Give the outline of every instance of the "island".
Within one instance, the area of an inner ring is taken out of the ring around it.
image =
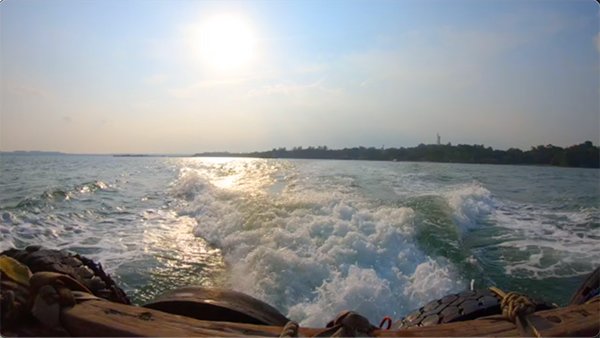
[[[199,153],[192,155],[199,157],[241,157],[274,158],[319,159],[397,161],[418,161],[453,163],[507,164],[530,165],[546,165],[568,167],[600,168],[600,148],[588,140],[580,144],[564,148],[552,145],[539,145],[525,151],[515,148],[511,148],[507,150],[498,150],[483,145],[421,144],[415,147],[386,148],[364,147],[358,147],[338,149],[330,149],[326,146],[294,147],[290,150],[283,147],[266,151],[242,153],[220,152],[209,152]]]

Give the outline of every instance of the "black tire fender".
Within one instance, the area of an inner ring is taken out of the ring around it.
[[[28,266],[32,273],[44,271],[55,272],[68,275],[87,287],[95,296],[115,302],[126,304],[132,304],[125,293],[115,282],[109,275],[104,272],[101,265],[83,256],[62,250],[47,249],[40,246],[30,246],[24,249],[10,249],[0,253],[0,255],[5,255],[13,258],[25,265]]]
[[[202,320],[220,321],[266,325],[284,326],[290,320],[269,304],[243,293],[226,289],[216,288],[208,288],[189,286],[170,291],[160,296],[155,300],[143,306],[149,308],[161,311]]]
[[[392,325],[392,329],[396,330],[417,327],[428,326],[446,323],[471,320],[482,317],[501,314],[500,299],[496,294],[487,289],[480,289],[471,291],[464,291],[460,293],[448,295],[440,299],[429,302],[422,307],[411,312],[406,316]],[[554,306],[544,302],[536,301],[536,311],[553,308]]]

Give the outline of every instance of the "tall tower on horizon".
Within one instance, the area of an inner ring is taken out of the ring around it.
[[[438,132],[437,134],[437,145],[441,145],[441,138]]]

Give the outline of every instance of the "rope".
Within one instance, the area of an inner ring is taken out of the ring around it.
[[[284,327],[283,328],[281,333],[279,337],[282,338],[294,337],[298,337],[299,324],[293,321],[288,321]]]
[[[501,300],[500,304],[503,316],[510,321],[515,324],[521,336],[530,336],[541,337],[538,331],[528,319],[527,316],[535,311],[536,307],[535,303],[527,296],[514,292],[509,292],[507,293],[496,287],[490,287],[489,290],[498,296]]]
[[[46,329],[57,336],[64,333],[68,333],[62,326],[60,321],[61,309],[74,306],[78,301],[88,300],[95,296],[91,295],[89,289],[70,276],[54,272],[41,271],[33,274],[29,280],[30,302],[31,305],[30,312]],[[77,298],[74,296],[73,292],[77,292]]]
[[[528,297],[524,295],[514,292],[510,292],[506,293],[503,291],[495,287],[490,287],[490,291],[498,295],[502,299],[500,304],[502,311],[503,315],[512,322],[515,322],[517,316],[522,315],[526,315],[535,312],[535,303]]]
[[[380,329],[388,330],[391,328],[392,324],[392,318],[388,316],[385,316],[381,321],[379,325],[379,327]],[[384,329],[383,326],[386,322],[387,323],[387,327]]]
[[[335,319],[328,323],[326,329],[318,332],[313,337],[358,337],[373,336],[373,331],[377,328],[369,323],[368,319],[355,312],[349,311],[344,311],[337,315]]]

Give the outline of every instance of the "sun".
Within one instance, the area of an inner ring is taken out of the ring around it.
[[[238,15],[228,14],[221,14],[209,18],[197,27],[195,38],[196,49],[203,63],[216,70],[235,70],[247,65],[256,57],[256,37],[251,25],[242,17]]]

